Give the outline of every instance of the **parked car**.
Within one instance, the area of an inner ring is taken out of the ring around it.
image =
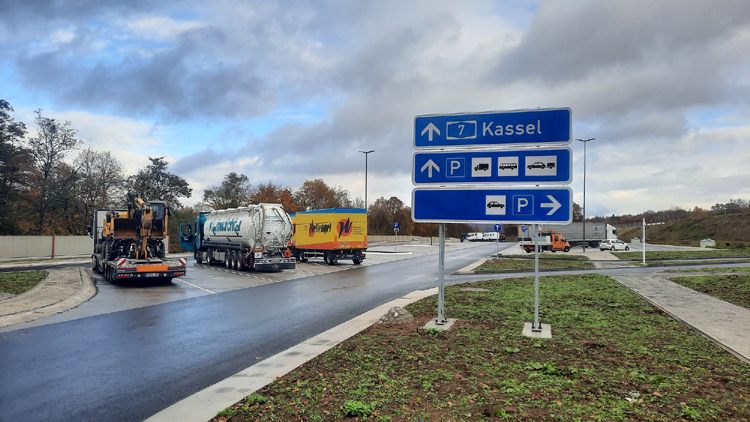
[[[618,239],[608,239],[601,242],[599,246],[601,251],[608,250],[612,251],[619,250],[623,250],[627,251],[630,249],[628,244]]]

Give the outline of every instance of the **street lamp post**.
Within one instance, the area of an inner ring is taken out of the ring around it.
[[[575,139],[584,143],[584,174],[583,197],[583,251],[585,254],[587,244],[586,243],[585,227],[586,215],[586,146],[588,142],[595,140],[595,138],[591,138],[587,139]]]
[[[368,208],[367,195],[367,182],[368,176],[367,178],[368,166],[368,155],[371,153],[375,150],[363,151],[360,150],[359,152],[364,153],[366,157],[366,164],[365,185],[365,207],[366,213]]]

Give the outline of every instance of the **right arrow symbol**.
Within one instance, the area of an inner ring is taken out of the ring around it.
[[[420,172],[424,172],[426,168],[428,171],[428,178],[432,178],[432,174],[433,170],[434,169],[439,172],[440,170],[439,166],[432,160],[431,159],[423,165]]]
[[[437,133],[437,135],[440,135],[440,131],[434,124],[430,122],[421,133],[422,137],[425,133],[428,133],[428,141],[432,142],[433,140],[433,133]]]
[[[542,202],[541,207],[547,208],[551,208],[551,209],[547,214],[548,216],[551,215],[555,212],[561,207],[561,203],[556,200],[552,195],[547,195],[548,199],[553,202],[547,203],[543,203]]]

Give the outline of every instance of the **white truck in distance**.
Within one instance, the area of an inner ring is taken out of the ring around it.
[[[600,222],[585,222],[585,241],[588,247],[598,247],[603,240],[610,239],[617,239],[617,229],[613,226],[609,224]],[[584,242],[584,222],[576,222],[566,225],[550,225],[545,228],[552,229],[557,233],[562,234],[571,246],[582,246]],[[522,226],[518,226],[519,239],[530,236],[523,234]],[[527,231],[531,229],[531,225],[525,225]]]

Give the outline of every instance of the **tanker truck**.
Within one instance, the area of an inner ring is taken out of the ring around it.
[[[292,229],[291,219],[280,204],[263,204],[199,213],[194,224],[180,224],[180,245],[189,251],[193,252],[196,263],[222,264],[227,268],[241,271],[247,269],[262,271],[280,271],[286,269],[294,269],[296,265],[289,248]]]
[[[166,249],[164,241],[167,236],[169,209],[164,201],[146,201],[138,195],[128,194],[127,198],[128,208],[116,210],[112,209],[100,209],[95,211],[93,223],[89,228],[89,236],[93,238],[92,269],[103,274],[106,280],[112,283],[125,279],[150,278],[167,280],[185,275],[186,267],[186,258],[173,259],[166,257]]]

